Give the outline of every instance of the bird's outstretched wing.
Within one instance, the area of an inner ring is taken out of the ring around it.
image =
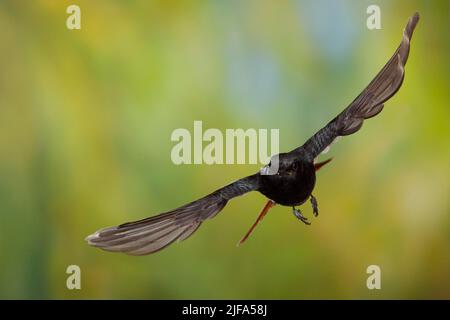
[[[198,229],[202,222],[213,217],[224,208],[228,200],[254,190],[257,190],[259,185],[259,175],[257,174],[236,181],[202,198],[170,211],[138,221],[126,223],[115,227],[104,228],[87,237],[86,240],[91,245],[108,251],[123,252],[132,255],[143,255],[156,252],[166,247],[177,240],[184,240],[190,236]]]
[[[404,68],[408,58],[411,38],[419,19],[419,14],[415,13],[409,20],[403,34],[402,40],[398,48],[386,64],[376,76],[348,107],[313,136],[302,146],[291,152],[301,152],[310,160],[314,159],[338,137],[353,134],[361,128],[364,120],[376,116],[383,108],[383,103],[395,94],[399,89],[403,81],[405,72]]]

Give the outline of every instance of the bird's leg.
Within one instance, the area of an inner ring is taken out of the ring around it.
[[[292,207],[293,209],[293,214],[301,221],[307,225],[310,225],[311,224],[305,216],[304,217],[300,210],[295,208],[296,207]]]
[[[260,213],[257,219],[245,235],[238,243],[238,246],[244,243],[251,234],[259,222],[262,220],[269,210],[271,208],[277,204],[273,201],[269,199],[268,201]]]
[[[315,217],[317,217],[319,213],[318,210],[318,204],[316,199],[311,193],[310,200],[313,210],[313,213]]]

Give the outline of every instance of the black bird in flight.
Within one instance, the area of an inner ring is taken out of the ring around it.
[[[312,194],[316,179],[316,171],[332,159],[319,163],[315,163],[315,159],[338,137],[353,134],[361,128],[364,120],[373,117],[382,111],[385,102],[398,91],[403,81],[405,72],[404,68],[408,58],[411,37],[419,19],[419,14],[415,13],[409,20],[403,33],[403,37],[399,46],[387,63],[370,83],[355,99],[348,107],[315,134],[301,146],[287,153],[281,153],[273,157],[268,165],[262,168],[260,172],[238,180],[202,198],[170,211],[138,221],[125,223],[115,227],[104,228],[87,237],[87,242],[91,245],[109,251],[126,253],[132,255],[143,255],[156,252],[168,246],[174,242],[185,240],[195,232],[205,220],[212,218],[223,209],[229,200],[251,191],[258,191],[269,199],[256,221],[240,242],[244,242],[257,224],[261,220],[271,207],[277,204],[291,207],[295,216],[306,224],[310,224],[308,220],[296,207],[310,199],[313,209],[314,216],[318,216],[318,208],[316,199]],[[275,172],[270,172],[275,167]]]

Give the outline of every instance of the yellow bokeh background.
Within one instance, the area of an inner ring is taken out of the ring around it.
[[[382,29],[369,31],[366,25],[368,1],[122,1],[114,0],[32,1],[1,0],[0,11],[0,298],[89,299],[183,299],[430,298],[450,298],[450,251],[449,160],[450,6],[448,1],[376,1],[381,9]],[[83,238],[99,228],[141,218],[177,207],[258,169],[260,165],[174,165],[170,159],[172,131],[177,128],[192,128],[194,120],[202,120],[204,128],[280,128],[281,151],[294,149],[339,112],[363,89],[396,49],[407,20],[416,10],[422,15],[412,42],[403,88],[387,103],[382,114],[366,122],[361,131],[333,146],[329,154],[335,160],[320,171],[314,193],[319,203],[320,217],[313,219],[309,205],[302,206],[303,212],[313,220],[309,228],[297,220],[286,206],[274,208],[243,247],[234,246],[247,230],[266,200],[257,192],[232,200],[217,218],[206,222],[192,238],[151,256],[136,257],[104,252],[88,246]],[[66,289],[66,266],[74,264],[81,267],[82,290]],[[382,290],[368,290],[366,268],[374,263],[382,269]],[[67,7],[73,3],[81,7],[81,30],[66,29]]]

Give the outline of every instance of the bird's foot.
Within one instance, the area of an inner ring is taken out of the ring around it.
[[[294,206],[293,208],[293,213],[295,216],[296,217],[301,221],[307,225],[310,225],[311,224],[305,216],[304,217],[300,210],[295,208]]]
[[[318,210],[318,204],[316,198],[312,195],[311,194],[310,200],[313,210],[313,214],[316,218],[317,217],[319,213]]]

